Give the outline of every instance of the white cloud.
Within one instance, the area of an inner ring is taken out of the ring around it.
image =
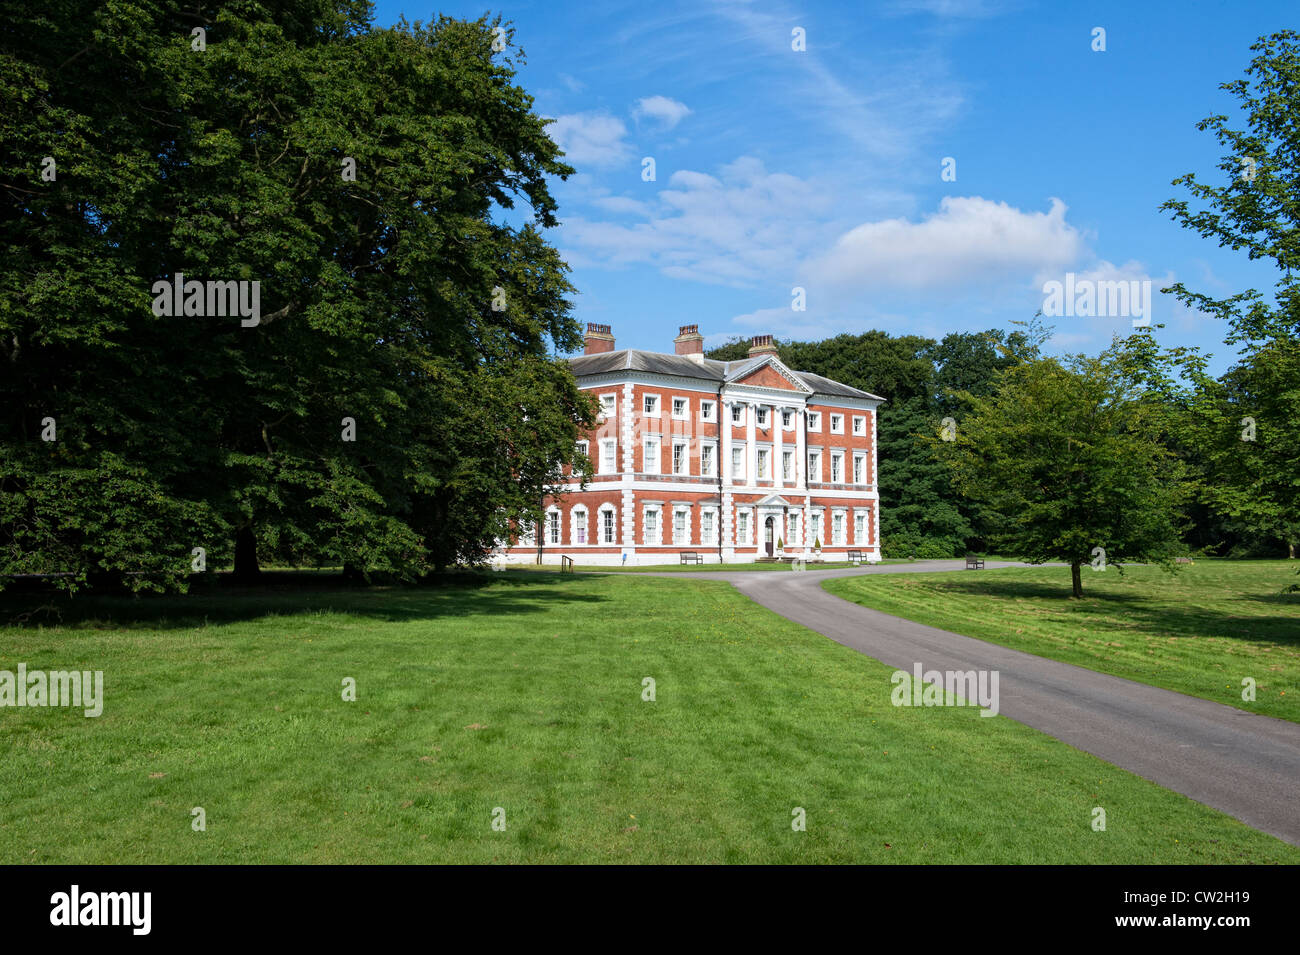
[[[1143,264],[1135,260],[1130,260],[1118,266],[1106,260],[1098,259],[1085,269],[1071,269],[1076,285],[1083,282],[1097,283],[1121,281],[1152,281],[1153,295],[1158,293],[1158,289],[1175,281],[1173,273],[1168,271],[1163,278],[1153,277]],[[1034,282],[1038,286],[1047,281],[1065,281],[1064,271],[1046,270],[1035,275]]]
[[[672,129],[683,119],[692,112],[687,106],[679,101],[660,95],[656,95],[638,100],[633,110],[633,114],[637,119],[644,118],[650,119],[666,130]]]
[[[1002,5],[991,0],[894,0],[885,7],[886,12],[893,14],[928,13],[938,17],[947,19],[966,18],[983,18],[995,16],[1002,12]]]
[[[971,284],[1030,275],[1060,268],[1078,259],[1085,247],[1082,232],[1065,222],[1066,205],[1053,198],[1049,212],[1024,212],[1007,204],[978,197],[944,197],[938,211],[917,223],[899,218],[861,224],[840,237],[827,254],[811,266],[813,276],[833,284],[925,288]]]
[[[633,155],[632,147],[624,140],[628,130],[622,120],[603,112],[586,112],[559,116],[549,127],[550,136],[565,153],[565,160],[576,166],[609,166],[630,160]]]
[[[1128,304],[1129,313],[1113,315],[1104,314],[1101,292],[1094,306],[1098,314],[1082,317],[1071,315],[1047,317],[1048,323],[1063,327],[1077,328],[1082,325],[1095,340],[1104,342],[1113,334],[1127,335],[1131,331],[1134,313],[1142,301],[1150,311],[1145,317],[1152,323],[1160,323],[1175,317],[1181,319],[1194,317],[1196,313],[1188,312],[1183,316],[1176,315],[1177,303],[1173,296],[1162,296],[1158,290],[1176,281],[1173,271],[1167,271],[1163,277],[1156,277],[1140,262],[1132,259],[1119,266],[1105,260],[1097,260],[1084,269],[1069,269],[1073,274],[1073,287],[1078,290],[1088,286],[1094,289],[1105,288],[1113,283],[1149,283],[1149,299],[1144,293]],[[1066,283],[1065,271],[1054,272],[1050,270],[1035,276],[1035,285],[1041,293],[1044,283],[1051,281]],[[1075,344],[1079,337],[1077,333],[1057,332],[1052,342],[1060,347]],[[1044,302],[1048,296],[1043,292]]]
[[[645,198],[605,197],[587,201],[600,211],[635,215],[644,221],[626,223],[569,216],[559,234],[565,254],[585,263],[598,263],[617,268],[638,263],[657,267],[667,277],[750,288],[771,281],[774,276],[793,279],[800,260],[811,251],[825,247],[841,229],[831,222],[838,210],[834,191],[824,184],[781,173],[769,172],[758,159],[743,157],[722,167],[716,176],[690,170],[675,170],[657,192],[655,184],[645,184]]]

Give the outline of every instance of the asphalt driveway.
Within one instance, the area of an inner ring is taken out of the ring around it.
[[[929,572],[964,569],[961,559],[802,572],[757,571],[678,573],[660,575],[728,582],[758,604],[892,667],[910,672],[917,661],[927,670],[999,670],[1000,714],[1046,733],[1070,745],[1223,812],[1290,843],[1300,846],[1300,725],[1062,663],[874,611],[827,593],[819,584],[830,578],[863,574]],[[988,568],[1025,565],[990,560]]]

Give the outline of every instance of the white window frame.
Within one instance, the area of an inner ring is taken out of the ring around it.
[[[662,507],[658,505],[646,505],[643,510],[642,532],[643,536],[643,544],[650,546],[661,544],[663,527],[662,516]],[[654,534],[649,533],[650,518],[653,514],[654,518]]]
[[[662,463],[662,441],[659,435],[645,435],[642,440],[642,474],[661,475]],[[651,445],[654,445],[654,453],[651,453]]]
[[[867,528],[866,524],[867,512],[860,510],[855,510],[853,526],[854,526],[854,543],[858,545],[867,544]]]
[[[690,475],[690,453],[689,442],[684,439],[672,439],[672,457],[670,463],[671,472],[676,475]],[[682,453],[678,454],[679,448]]]
[[[690,420],[690,397],[674,395],[671,399],[672,403],[671,410],[671,417],[675,420]],[[679,401],[683,403],[683,410],[679,413],[677,412],[676,405]]]
[[[717,455],[717,443],[712,441],[700,441],[700,477],[716,477]]]
[[[616,416],[618,408],[618,397],[617,393],[602,393],[598,396],[601,403],[601,410],[599,418],[602,422],[612,415]],[[606,409],[605,405],[607,400],[610,404],[610,408]]]
[[[844,453],[839,451],[832,451],[830,457],[830,483],[835,484],[839,484],[846,483],[843,481]]]
[[[600,506],[597,532],[600,545],[604,546],[617,545],[618,531],[617,510],[611,503]],[[607,522],[606,515],[613,515],[609,525],[612,529],[612,540],[607,539],[605,533]]]
[[[643,417],[657,419],[661,418],[662,406],[661,395],[656,393],[644,393],[642,396],[642,411]],[[653,411],[646,410],[647,404],[653,402]]]
[[[731,478],[732,482],[743,481],[747,481],[746,470],[746,448],[744,442],[737,442],[732,444]]]
[[[673,523],[672,530],[673,546],[681,547],[690,545],[691,530],[690,509],[684,506],[674,506],[672,511]],[[682,518],[679,532],[679,517]]]
[[[700,545],[716,545],[719,526],[717,507],[701,507]]]
[[[571,540],[574,546],[587,546],[590,542],[588,531],[588,512],[585,506],[577,505],[571,511]]]
[[[780,411],[781,419],[781,424],[782,430],[794,430],[794,424],[795,416],[793,411],[787,410]]]
[[[829,417],[830,429],[830,434],[844,434],[844,414],[831,413]]]
[[[846,542],[847,516],[845,511],[841,509],[837,509],[832,512],[832,518],[831,533],[833,545],[844,545]]]
[[[731,408],[732,414],[732,425],[735,427],[742,427],[746,425],[745,413],[748,407],[741,403],[734,403]]]
[[[760,407],[756,409],[756,427],[766,429],[768,425],[769,409],[765,407]]]
[[[750,532],[752,528],[751,512],[749,508],[737,508],[737,519],[736,540],[737,544],[744,545],[749,544]]]
[[[820,433],[821,429],[821,412],[808,411],[808,432]]]
[[[758,448],[756,451],[756,480],[771,480],[771,449],[767,448]]]
[[[783,481],[794,481],[794,459],[795,451],[786,449],[783,449],[782,453],[781,472]]]
[[[597,474],[618,474],[617,445],[617,439],[613,438],[599,439],[600,454],[597,464]],[[610,467],[606,469],[606,449],[612,449],[609,454]]]
[[[865,416],[853,416],[853,434],[856,436],[861,436],[865,435]]]
[[[792,509],[788,514],[787,540],[790,546],[800,546],[800,534],[801,512],[797,509]]]
[[[865,453],[853,453],[853,479],[852,483],[859,484],[867,484],[866,456]]]
[[[716,415],[716,400],[708,399],[702,399],[700,402],[700,411],[699,416],[701,421],[708,422],[714,422]]]
[[[822,472],[821,463],[822,453],[820,449],[810,449],[808,452],[808,472],[806,480],[810,482],[822,483]]]
[[[545,546],[557,546],[563,544],[562,523],[562,514],[559,508],[551,505],[545,512]]]

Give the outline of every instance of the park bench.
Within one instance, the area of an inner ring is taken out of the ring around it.
[[[680,564],[684,564],[693,563],[698,565],[702,565],[704,561],[703,555],[696,552],[682,552],[680,555]]]
[[[848,560],[854,564],[861,563],[864,559],[863,553],[859,550],[848,550],[846,555]]]
[[[984,559],[976,556],[967,554],[965,558],[965,569],[984,569]]]

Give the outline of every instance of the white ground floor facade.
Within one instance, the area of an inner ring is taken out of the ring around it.
[[[878,492],[873,488],[829,487],[716,486],[655,480],[623,480],[594,483],[547,501],[544,518],[538,528],[528,528],[512,546],[501,548],[496,559],[505,563],[560,564],[566,556],[578,564],[636,566],[680,563],[682,553],[698,553],[706,563],[747,563],[764,558],[836,561],[859,557],[866,562],[880,561]]]

